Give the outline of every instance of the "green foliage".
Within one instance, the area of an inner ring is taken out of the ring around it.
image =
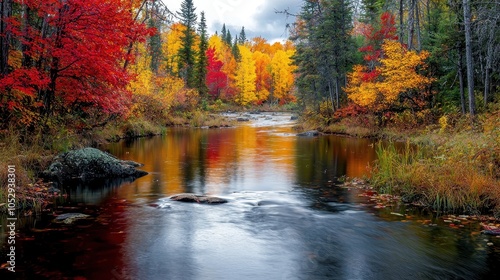
[[[180,68],[181,76],[186,80],[186,85],[190,88],[194,88],[196,85],[195,66],[196,58],[196,54],[193,47],[194,46],[195,36],[194,27],[196,23],[197,17],[195,11],[196,9],[193,4],[193,0],[184,0],[181,4],[181,11],[177,13],[181,20],[181,23],[186,27],[181,38],[182,44],[181,48],[178,54],[182,65],[178,68]]]

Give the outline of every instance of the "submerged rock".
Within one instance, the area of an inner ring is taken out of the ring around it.
[[[74,180],[89,181],[97,179],[110,178],[125,178],[129,177],[136,178],[149,174],[146,172],[135,168],[142,166],[141,164],[131,161],[120,160],[109,154],[94,148],[82,148],[84,149],[75,150],[60,154],[54,160],[47,170],[42,173],[42,177],[50,180],[62,182],[70,180]]]
[[[314,137],[319,136],[319,132],[315,130],[311,130],[313,131],[309,131],[297,134],[297,136],[304,137]]]
[[[250,121],[250,119],[246,117],[241,117],[237,118],[237,121],[240,122],[246,122]]]
[[[72,224],[76,221],[78,220],[85,219],[89,218],[90,216],[85,214],[79,213],[64,213],[66,214],[62,214],[56,217],[54,221],[57,223]]]
[[[197,203],[206,204],[218,204],[227,203],[228,201],[222,198],[209,196],[202,195],[198,195],[191,193],[181,193],[183,194],[178,194],[170,197],[171,200],[185,202]]]

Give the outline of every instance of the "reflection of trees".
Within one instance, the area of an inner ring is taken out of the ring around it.
[[[116,178],[114,179],[96,180],[89,182],[84,183],[75,181],[75,182],[64,187],[64,189],[67,194],[67,200],[73,203],[98,204],[102,201],[109,196],[109,194],[115,191],[122,185],[128,183],[133,182],[136,178]]]
[[[329,181],[333,182],[338,178],[345,175],[352,177],[361,177],[367,174],[367,167],[376,157],[374,150],[370,147],[371,141],[366,139],[356,139],[333,136],[328,137],[310,138],[299,138],[296,143],[297,182],[301,185],[306,184],[323,184]]]

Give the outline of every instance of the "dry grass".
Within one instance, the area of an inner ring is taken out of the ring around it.
[[[500,141],[497,130],[481,132],[470,130],[446,135],[430,133],[425,136],[419,135],[411,149],[409,145],[402,151],[398,151],[392,143],[386,146],[379,144],[377,149],[378,155],[378,161],[372,174],[372,183],[383,191],[402,195],[406,200],[420,203],[441,211],[461,212],[477,214],[492,211],[496,216],[500,216]]]

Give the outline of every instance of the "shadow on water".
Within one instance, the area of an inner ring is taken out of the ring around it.
[[[90,215],[93,220],[70,226],[55,226],[58,230],[44,231],[53,216],[32,226],[35,230],[23,233],[19,240],[20,270],[30,278],[53,279],[80,277],[90,279],[497,279],[500,267],[499,239],[479,235],[477,224],[456,230],[444,224],[430,226],[422,220],[437,220],[432,215],[402,206],[376,210],[356,189],[341,188],[337,184],[340,177],[361,177],[369,175],[369,166],[376,158],[372,140],[326,136],[306,138],[296,137],[287,115],[253,115],[251,121],[234,128],[210,130],[206,129],[171,129],[163,136],[122,142],[108,146],[110,152],[120,158],[143,163],[148,175],[133,181],[104,181],[85,185],[75,184],[69,186],[67,206],[79,205],[78,210]],[[230,201],[221,205],[203,205],[171,201],[168,197],[174,193],[190,192],[220,196]]]

